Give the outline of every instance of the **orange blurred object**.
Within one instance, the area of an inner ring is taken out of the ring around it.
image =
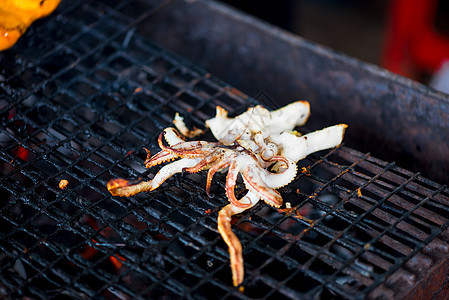
[[[109,258],[109,259],[114,266],[116,270],[120,270],[123,265],[123,261],[124,263],[126,260],[125,258],[117,254],[115,254],[118,258],[115,257],[111,255]]]
[[[392,0],[390,8],[390,17],[385,47],[383,57],[383,66],[393,72],[415,79],[420,72],[434,73],[440,67],[442,62],[449,57],[449,37],[437,32],[435,25],[435,21],[438,5],[438,0]]]
[[[18,39],[35,20],[49,15],[59,4],[61,0],[0,0],[0,51],[7,49],[13,46]]]
[[[59,183],[59,188],[63,190],[67,188],[65,187],[67,187],[69,183],[68,180],[63,179],[63,181],[62,179]]]
[[[25,148],[21,147],[23,146],[19,146],[11,151],[13,152],[11,153],[15,154],[14,158],[10,161],[10,164],[12,164],[14,160],[18,157],[22,159],[24,161],[28,161],[29,154],[29,150]]]

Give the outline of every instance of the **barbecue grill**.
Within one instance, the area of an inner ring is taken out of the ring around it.
[[[235,115],[264,100],[250,97],[234,87],[255,79],[255,70],[236,73],[235,65],[242,61],[243,52],[228,64],[225,72],[220,62],[210,66],[233,86],[200,67],[215,54],[217,59],[234,51],[226,48],[235,42],[227,39],[221,48],[203,49],[201,53],[209,51],[202,62],[180,44],[206,36],[209,29],[194,26],[217,15],[224,32],[245,25],[265,31],[265,38],[278,31],[222,5],[205,1],[63,1],[53,15],[34,24],[12,49],[0,54],[1,177],[0,234],[0,296],[15,298],[115,298],[119,299],[154,298],[280,298],[416,298],[447,295],[448,285],[447,277],[449,244],[449,189],[419,174],[345,146],[311,155],[298,163],[300,171],[293,182],[279,191],[293,209],[276,210],[262,203],[234,218],[233,229],[242,242],[245,265],[244,293],[232,286],[227,248],[217,229],[217,213],[228,201],[224,193],[225,174],[216,174],[209,198],[205,191],[205,173],[180,174],[171,178],[155,191],[126,198],[112,197],[106,189],[106,182],[113,177],[146,178],[158,169],[144,169],[145,146],[152,152],[158,151],[157,135],[170,125],[176,112],[181,112],[189,126],[204,127],[204,121],[214,115],[216,106],[220,105]],[[364,86],[386,98],[393,92],[377,89],[386,79],[404,104],[409,100],[400,93],[406,87],[414,96],[423,94],[423,108],[433,112],[427,105],[431,99],[444,111],[448,98],[399,78],[316,46],[305,44],[304,51],[319,65],[304,68],[325,68],[325,55],[337,65],[346,65],[353,76],[364,72],[373,82]],[[335,123],[337,105],[331,103],[327,112],[319,104],[330,102],[340,92],[347,96],[347,81],[339,91],[327,80],[327,97],[312,89],[326,82],[312,83],[313,77],[299,85],[310,96],[312,106],[311,129]],[[357,127],[347,143],[367,147],[356,140],[366,129]],[[357,103],[377,103],[360,88]],[[268,72],[259,74],[266,81],[276,82],[282,75]],[[185,22],[191,22],[193,30],[190,35],[176,36],[174,30],[188,30]],[[403,122],[403,116],[393,102],[392,107],[397,122]],[[194,64],[166,49],[171,48],[192,59]],[[434,162],[423,160],[410,166],[433,166]],[[58,186],[62,179],[69,181],[65,188]],[[383,125],[369,136],[377,137]],[[191,46],[196,50],[210,41]],[[281,84],[271,95],[277,98]],[[189,18],[196,9],[198,20]],[[244,186],[238,186],[236,192],[244,193]],[[399,137],[396,142],[406,141],[409,137]],[[235,21],[233,25],[222,18],[231,18]],[[178,24],[163,30],[175,20]],[[423,122],[422,128],[436,120]],[[397,143],[389,146],[397,152]],[[249,92],[258,85],[248,85]],[[288,91],[293,83],[285,82]],[[326,122],[319,117],[330,115]],[[386,112],[381,118],[392,117]],[[419,120],[428,118],[421,113]]]

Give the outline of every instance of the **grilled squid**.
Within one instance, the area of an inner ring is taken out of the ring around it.
[[[229,250],[233,286],[240,286],[244,279],[244,267],[241,243],[231,229],[231,217],[252,207],[262,200],[268,205],[278,208],[284,203],[281,194],[276,190],[288,184],[295,178],[297,171],[297,162],[312,153],[338,146],[342,141],[347,124],[340,124],[303,135],[293,131],[296,126],[304,125],[311,111],[308,102],[298,101],[272,112],[261,106],[250,108],[244,113],[234,118],[228,118],[228,112],[221,107],[217,107],[217,115],[205,122],[219,142],[195,141],[185,141],[175,128],[167,128],[160,134],[158,141],[161,151],[151,156],[149,152],[145,164],[148,169],[159,164],[170,162],[162,167],[152,180],[135,182],[119,178],[110,180],[106,186],[113,196],[131,196],[141,192],[151,191],[157,188],[166,180],[172,176],[183,171],[193,173],[208,170],[205,192],[209,194],[214,174],[219,171],[228,170],[224,189],[229,202],[218,214],[218,229]],[[185,125],[182,118],[177,114],[174,121],[175,126],[185,135],[196,136],[200,131],[190,131]],[[239,199],[235,195],[234,190],[238,176],[242,178],[247,190],[246,195]]]

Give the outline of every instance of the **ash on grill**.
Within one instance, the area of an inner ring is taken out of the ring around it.
[[[134,25],[162,9],[143,1],[63,1],[55,14],[30,29],[13,49],[0,54],[2,69],[0,88],[1,145],[0,262],[0,296],[50,298],[61,294],[76,298],[127,298],[230,297],[287,298],[310,297],[404,297],[423,286],[423,278],[432,278],[448,255],[449,189],[415,174],[347,147],[319,153],[299,162],[300,173],[292,184],[280,190],[285,201],[293,207],[282,213],[261,204],[235,218],[233,229],[243,244],[246,274],[244,295],[232,286],[227,248],[216,229],[217,211],[228,202],[221,187],[225,180],[224,175],[217,173],[211,199],[205,194],[205,174],[185,174],[173,177],[156,191],[128,198],[111,197],[105,187],[107,181],[114,177],[136,178],[150,176],[142,166],[146,156],[145,147],[155,153],[157,134],[170,123],[176,111],[182,112],[188,124],[199,127],[214,114],[217,104],[236,114],[257,102],[197,67],[153,45],[134,31]],[[70,183],[64,190],[59,188],[61,179]],[[170,10],[165,0],[161,5]]]

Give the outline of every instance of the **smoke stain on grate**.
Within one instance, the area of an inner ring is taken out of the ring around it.
[[[4,100],[0,100],[0,172],[0,295],[16,298],[51,298],[62,294],[74,298],[208,298],[298,298],[302,297],[343,298],[404,296],[422,280],[423,275],[447,257],[449,192],[447,188],[394,165],[345,147],[312,155],[297,164],[300,170],[294,183],[281,190],[284,202],[291,205],[279,211],[260,205],[234,218],[233,229],[243,243],[246,275],[244,295],[232,287],[227,249],[216,228],[217,211],[228,202],[222,188],[226,178],[218,173],[212,186],[213,198],[205,194],[205,174],[183,174],[169,179],[159,190],[129,198],[111,197],[104,184],[112,177],[144,178],[152,175],[142,167],[146,156],[145,147],[153,152],[158,149],[156,139],[162,129],[170,125],[175,113],[179,111],[191,127],[204,128],[204,121],[214,115],[216,106],[220,105],[235,115],[258,102],[271,109],[277,108],[276,103],[263,91],[254,98],[249,97],[193,65],[151,44],[137,33],[125,34],[135,21],[156,7],[142,1],[87,1],[61,4],[59,12],[24,36],[13,50],[0,54],[3,70],[0,86]],[[59,184],[64,179],[70,183],[61,190]],[[142,13],[133,3],[141,3]]]

